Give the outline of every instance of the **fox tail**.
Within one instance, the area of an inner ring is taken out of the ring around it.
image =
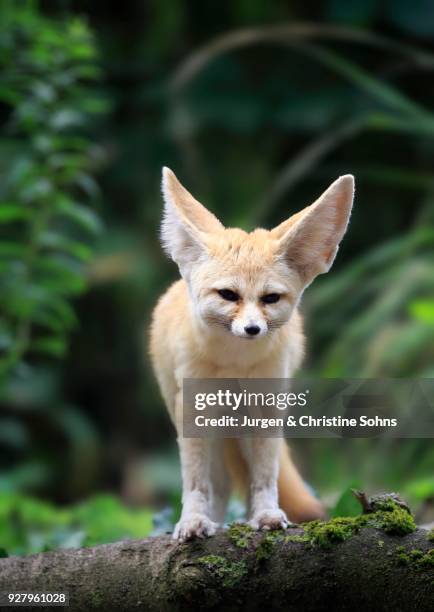
[[[315,498],[300,475],[291,459],[290,452],[287,444],[284,441],[281,445],[278,482],[279,502],[280,506],[285,512],[290,520],[296,523],[318,519],[325,518],[325,511],[323,506],[319,500]]]

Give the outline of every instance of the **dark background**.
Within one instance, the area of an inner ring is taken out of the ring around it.
[[[107,539],[149,531],[154,511],[178,507],[180,487],[174,434],[151,371],[146,346],[150,313],[159,295],[178,275],[174,265],[165,259],[157,238],[161,216],[160,167],[169,165],[192,193],[229,225],[270,227],[314,200],[339,174],[352,173],[356,178],[356,202],[351,225],[331,273],[316,280],[303,299],[309,351],[302,374],[329,377],[434,377],[434,120],[433,116],[434,6],[427,1],[323,1],[315,3],[247,0],[213,3],[166,0],[93,3],[60,1],[4,3],[0,13],[1,107],[0,174],[2,178],[0,213],[0,259],[0,320],[1,396],[0,419],[0,490],[5,532],[13,515],[21,513],[16,536],[6,547],[21,551]],[[376,440],[300,440],[292,444],[306,479],[323,495],[331,508],[351,484],[370,490],[398,488],[426,516],[434,490],[432,445],[430,440]],[[121,527],[90,537],[89,521],[100,512]],[[68,219],[80,218],[82,232],[60,220],[65,196],[73,202]],[[46,306],[58,303],[65,324],[48,323]],[[48,277],[38,269],[48,252],[57,275]],[[44,305],[29,295],[29,286],[44,290]],[[84,503],[88,519],[74,514],[77,503]],[[48,513],[44,529],[35,527],[43,511]],[[48,218],[41,233],[41,210],[51,210]],[[51,192],[39,184],[42,175],[51,185]],[[53,523],[65,530],[53,539]],[[170,525],[169,511],[156,519]],[[44,533],[33,545],[29,534]],[[52,84],[55,96],[40,85]]]

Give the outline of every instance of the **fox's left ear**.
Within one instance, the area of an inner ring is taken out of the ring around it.
[[[222,230],[223,226],[217,218],[201,204],[184,188],[170,168],[164,167],[162,174],[162,189],[165,206],[161,234],[163,246],[168,255],[178,264],[181,273],[184,277],[188,276],[191,266],[201,258],[206,251],[207,241],[207,235]]]
[[[278,241],[278,249],[290,267],[298,272],[304,286],[310,284],[317,275],[328,271],[333,263],[340,243],[345,233],[348,224],[353,202],[354,192],[354,176],[346,175],[337,179],[320,197],[317,201],[275,228],[271,233]]]

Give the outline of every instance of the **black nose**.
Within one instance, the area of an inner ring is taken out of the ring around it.
[[[257,335],[260,331],[260,327],[256,325],[249,325],[251,326],[247,326],[244,328],[246,333],[250,335]]]

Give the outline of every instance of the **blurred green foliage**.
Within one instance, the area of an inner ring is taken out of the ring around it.
[[[30,554],[60,548],[74,548],[99,544],[130,538],[140,538],[149,533],[152,527],[152,513],[148,510],[128,510],[112,495],[98,495],[86,502],[70,507],[57,508],[51,504],[16,494],[0,494],[0,543],[3,556]]]
[[[352,172],[356,177],[356,203],[350,227],[331,273],[316,280],[303,299],[308,345],[304,376],[434,376],[434,178],[432,164],[434,150],[432,9],[426,2],[325,0],[311,5],[299,1],[207,3],[166,0],[125,0],[120,20],[118,6],[79,0],[3,3],[0,12],[0,117],[3,137],[0,146],[0,349],[5,372],[1,391],[0,438],[0,490],[15,496],[22,490],[70,503],[103,489],[117,490],[127,501],[161,507],[179,497],[173,432],[146,358],[144,330],[158,296],[178,274],[163,255],[157,238],[161,215],[160,172],[163,165],[172,167],[186,186],[228,225],[271,227],[315,199],[337,175]],[[328,505],[348,509],[348,493],[338,494],[356,481],[365,490],[398,488],[416,504],[430,498],[433,451],[429,440],[293,440],[292,447],[303,472],[321,493],[329,494]],[[157,450],[165,469],[155,468]]]
[[[433,323],[434,303],[434,280],[433,268],[434,256],[434,229],[422,220],[403,236],[390,240],[349,263],[344,270],[312,294],[310,302],[312,323],[317,331],[317,342],[325,346],[319,364],[321,374],[330,377],[341,377],[353,374],[362,377],[434,377],[434,327]],[[340,321],[351,321],[351,324],[340,330]]]
[[[76,325],[76,317],[70,303],[70,298],[83,292],[86,287],[84,266],[91,256],[88,238],[100,230],[100,220],[85,203],[99,191],[91,173],[96,160],[91,141],[85,135],[85,130],[94,114],[104,110],[105,105],[88,84],[96,79],[100,73],[94,40],[86,22],[76,17],[54,21],[38,13],[34,2],[17,3],[6,0],[0,7],[0,65],[2,73],[0,95],[5,118],[0,156],[1,187],[0,194],[0,288],[2,296],[0,310],[0,377],[10,373],[29,352],[41,352],[60,357],[66,353],[68,332]]]
[[[90,205],[99,200],[99,189],[93,176],[102,159],[102,151],[89,137],[90,127],[98,116],[107,109],[107,102],[97,87],[102,75],[94,37],[85,19],[73,16],[54,19],[43,15],[32,0],[18,3],[6,0],[0,6],[0,96],[2,127],[0,155],[0,400],[5,408],[0,416],[0,438],[4,456],[0,477],[0,489],[9,491],[17,489],[37,490],[62,476],[57,458],[59,450],[65,443],[64,466],[68,475],[83,473],[84,464],[92,475],[92,459],[95,455],[95,432],[83,414],[60,396],[56,371],[44,365],[37,355],[63,357],[67,350],[69,334],[78,324],[72,301],[87,287],[87,267],[95,239],[102,229],[101,219]]]
[[[361,506],[359,502],[355,497],[352,490],[356,490],[360,489],[360,484],[357,482],[352,482],[350,486],[344,490],[338,498],[333,508],[331,513],[331,517],[348,516],[358,516],[361,512]]]

